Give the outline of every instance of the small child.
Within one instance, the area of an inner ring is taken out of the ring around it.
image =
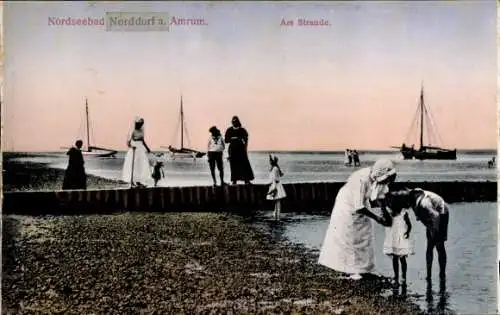
[[[414,250],[410,234],[412,227],[409,215],[406,209],[398,206],[392,205],[391,211],[392,219],[392,225],[386,228],[386,232],[383,250],[384,254],[392,257],[392,261],[394,273],[394,281],[397,286],[399,283],[399,263],[401,263],[402,279],[403,285],[406,285],[407,262],[406,257],[414,254]]]
[[[154,166],[153,170],[152,177],[154,180],[154,187],[157,187],[157,183],[158,183],[160,179],[165,177],[163,169],[163,161],[159,158],[161,158],[161,154],[158,154],[157,156],[157,160]]]
[[[269,190],[267,196],[267,200],[275,200],[274,215],[275,221],[279,221],[279,219],[281,208],[281,199],[286,198],[286,193],[282,184],[280,180],[283,174],[278,164],[278,159],[275,155],[274,159],[271,155],[269,155],[270,167],[271,165],[270,174],[270,185]]]

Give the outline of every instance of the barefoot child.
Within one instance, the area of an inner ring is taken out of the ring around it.
[[[434,254],[434,248],[437,250],[440,273],[439,271],[440,282],[444,282],[446,277],[446,268],[447,258],[445,244],[447,240],[449,216],[449,211],[448,206],[442,197],[435,193],[417,188],[409,191],[410,204],[415,214],[417,220],[421,222],[426,227],[427,245],[426,253],[427,275],[427,281],[431,281],[433,260]]]
[[[159,154],[156,162],[154,166],[152,176],[154,180],[154,186],[157,187],[157,183],[158,183],[160,179],[165,177],[163,169],[163,163],[160,159],[161,155]]]
[[[383,250],[386,255],[392,257],[392,261],[394,273],[394,280],[395,284],[399,284],[399,263],[401,263],[401,271],[403,286],[406,282],[407,264],[406,257],[410,255],[414,254],[413,244],[410,238],[410,233],[412,226],[407,210],[397,205],[392,205],[391,211],[392,219],[392,225],[386,228],[385,240]]]
[[[278,164],[278,159],[275,155],[274,159],[270,154],[269,159],[271,167],[270,172],[270,185],[267,197],[268,200],[275,200],[274,215],[275,220],[279,220],[280,213],[281,209],[281,199],[285,198],[286,194],[283,186],[280,180],[283,174]]]
[[[210,138],[209,138],[207,155],[209,164],[210,171],[213,182],[213,186],[216,187],[217,181],[216,183],[215,169],[216,165],[219,171],[221,186],[225,185],[224,184],[223,156],[223,154],[225,147],[224,139],[221,134],[220,130],[218,130],[216,126],[212,126],[209,130],[211,134]]]
[[[445,247],[445,242],[447,241],[449,214],[448,206],[442,197],[432,192],[418,188],[414,189],[407,189],[389,194],[391,200],[390,204],[398,203],[405,208],[412,208],[414,212],[417,221],[420,221],[426,228],[427,246],[426,253],[427,275],[427,281],[431,281],[433,260],[434,252],[434,247],[437,251],[440,270],[440,280],[445,282],[447,257]]]

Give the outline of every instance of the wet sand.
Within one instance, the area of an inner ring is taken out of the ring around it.
[[[3,174],[3,191],[9,192],[14,191],[48,191],[61,190],[65,174],[65,170],[50,168],[45,164],[41,163],[34,163],[18,162],[10,159],[18,156],[14,155],[9,156],[4,154],[4,158],[2,162]],[[87,189],[101,189],[112,188],[127,187],[127,184],[117,181],[107,179],[87,174]]]
[[[244,218],[222,214],[160,214],[129,213],[114,215],[34,218],[10,216],[3,218],[3,249],[4,263],[2,287],[3,291],[2,313],[11,314],[45,313],[86,314],[92,313],[125,314],[143,313],[154,314],[232,313],[257,314],[288,313],[311,314],[419,314],[419,308],[403,299],[394,300],[380,296],[382,291],[391,287],[386,279],[374,277],[356,282],[339,278],[335,273],[317,264],[317,255],[299,245],[291,245],[273,239],[272,235],[251,227]]]

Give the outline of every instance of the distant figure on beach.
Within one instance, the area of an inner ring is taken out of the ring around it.
[[[358,154],[357,150],[353,150],[355,151],[352,151],[352,155],[354,166],[360,166],[359,154]]]
[[[357,280],[362,279],[361,274],[373,273],[374,267],[374,237],[371,219],[385,226],[390,226],[392,218],[385,207],[385,196],[389,190],[388,185],[395,181],[396,171],[391,160],[382,159],[375,162],[373,166],[360,169],[351,174],[347,181],[337,194],[329,226],[321,250],[318,263],[334,270],[352,275],[351,279]],[[382,216],[378,216],[371,211],[372,207],[381,207]]]
[[[491,168],[495,167],[496,161],[496,157],[491,157],[493,158],[489,161],[488,162],[488,167]]]
[[[151,168],[148,155],[151,151],[145,141],[144,134],[144,120],[141,118],[136,118],[134,125],[134,128],[128,140],[127,144],[129,148],[128,152],[126,154],[123,166],[122,179],[124,181],[132,184],[130,185],[139,187],[148,185],[151,180]]]
[[[344,162],[345,166],[351,166],[352,164],[352,155],[350,149],[346,149],[345,153],[345,157]]]
[[[417,220],[421,222],[426,227],[427,247],[426,251],[427,275],[427,281],[431,282],[434,251],[435,247],[438,254],[438,258],[440,269],[440,280],[444,283],[446,276],[446,270],[447,256],[445,246],[447,240],[449,216],[449,211],[448,206],[442,197],[432,192],[417,188],[411,190],[407,189],[396,192],[391,192],[388,196],[388,204],[399,204],[404,207],[413,209]]]
[[[163,169],[164,163],[163,165],[163,160],[161,159],[162,155],[158,153],[157,158],[155,164],[153,168],[152,177],[154,181],[154,187],[157,187],[158,182],[163,178],[165,177],[164,171]]]
[[[83,140],[77,140],[74,147],[70,148],[67,153],[69,157],[68,166],[66,170],[62,188],[64,190],[83,189],[87,189],[86,180],[86,175],[84,165],[84,159],[81,150],[83,144]]]
[[[394,282],[397,286],[399,283],[399,264],[401,264],[401,273],[403,286],[406,286],[407,264],[406,258],[410,255],[414,255],[414,246],[410,234],[412,227],[408,212],[402,205],[398,205],[394,203],[390,205],[392,220],[392,224],[390,227],[386,227],[385,232],[385,239],[383,247],[383,252],[390,257],[391,256],[394,274]]]
[[[229,144],[228,151],[231,173],[231,179],[233,186],[240,180],[245,182],[245,184],[250,184],[254,177],[253,171],[249,161],[247,152],[248,146],[248,133],[245,128],[243,128],[238,116],[233,116],[232,121],[232,126],[227,129],[225,135],[225,142]]]
[[[274,158],[269,154],[270,170],[270,184],[266,200],[273,200],[275,205],[274,208],[274,217],[276,221],[280,221],[279,220],[281,209],[281,200],[286,197],[286,193],[283,186],[281,182],[281,178],[283,174],[278,164],[278,159],[275,155]]]
[[[207,156],[211,175],[213,182],[214,187],[217,185],[215,173],[215,166],[219,170],[220,182],[222,187],[224,184],[223,155],[225,147],[225,143],[220,131],[216,126],[212,126],[209,130],[211,134],[208,143]]]

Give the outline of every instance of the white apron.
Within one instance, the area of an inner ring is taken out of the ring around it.
[[[149,186],[153,183],[152,172],[147,151],[142,141],[137,141],[131,140],[131,146],[136,148],[135,151],[135,157],[133,157],[133,148],[129,148],[126,154],[123,166],[122,176],[122,180],[130,184],[132,173],[132,163],[134,163],[133,168],[133,177],[132,181],[134,184],[138,182],[144,185]]]
[[[353,173],[346,184],[341,188],[336,198],[329,225],[321,250],[318,263],[334,270],[346,273],[355,274],[370,273],[374,271],[374,233],[372,225],[372,220],[366,216],[357,214],[356,210],[366,207],[370,210],[369,203],[369,199],[371,183],[369,178],[370,172],[370,168],[364,168]]]

